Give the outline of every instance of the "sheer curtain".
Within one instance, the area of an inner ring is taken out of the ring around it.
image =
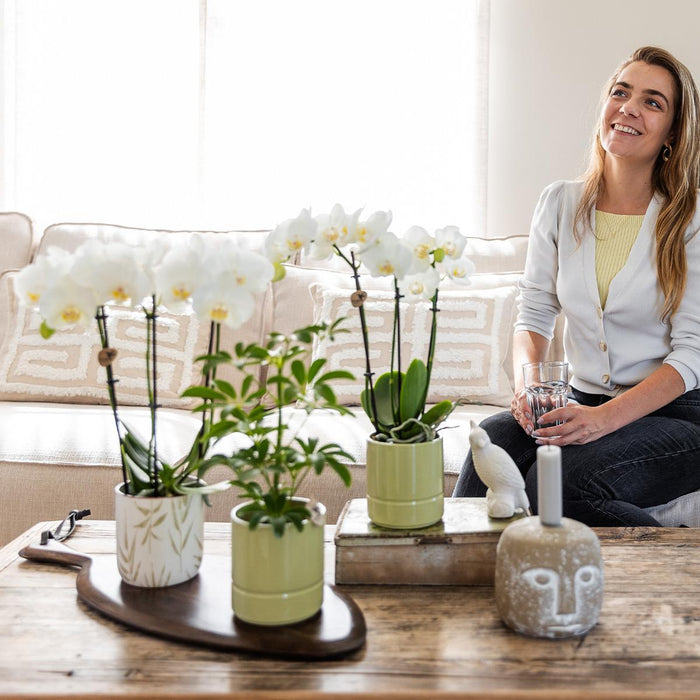
[[[466,233],[482,234],[485,216],[488,0],[110,0],[0,0],[2,12],[0,206],[29,213],[40,228],[55,221],[92,221],[177,228],[266,228],[310,205],[316,213],[340,202],[348,209],[392,209],[397,233],[414,223],[430,228],[455,223]]]

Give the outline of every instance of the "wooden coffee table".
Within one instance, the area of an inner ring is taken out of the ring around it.
[[[99,696],[275,699],[349,698],[564,698],[568,700],[598,698],[700,698],[700,535],[693,529],[599,529],[605,564],[605,600],[599,623],[586,637],[556,641],[525,638],[503,627],[497,615],[491,586],[342,586],[362,608],[367,624],[366,646],[342,659],[308,662],[224,652],[151,637],[103,617],[77,600],[74,569],[22,560],[17,553],[25,544],[37,542],[46,523],[39,523],[0,551],[0,696],[94,698]],[[66,544],[87,554],[114,552],[113,522],[83,520]],[[206,553],[225,554],[231,548],[228,524],[206,525]],[[327,577],[333,582],[333,528],[327,530]]]

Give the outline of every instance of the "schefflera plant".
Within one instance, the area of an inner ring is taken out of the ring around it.
[[[265,256],[238,245],[232,240],[219,234],[187,234],[183,236],[171,233],[168,240],[136,245],[120,240],[88,240],[73,252],[52,248],[19,273],[16,282],[19,297],[23,302],[36,308],[42,319],[40,330],[42,336],[48,338],[58,331],[82,327],[86,329],[95,320],[101,345],[98,361],[105,369],[107,390],[119,443],[124,493],[144,497],[169,496],[193,492],[205,495],[230,488],[230,481],[204,485],[202,479],[208,468],[202,461],[208,446],[205,436],[213,419],[213,410],[206,399],[199,408],[203,423],[187,454],[173,464],[165,460],[158,448],[157,432],[158,392],[158,319],[162,311],[185,314],[196,313],[200,321],[209,327],[208,354],[216,353],[220,346],[222,324],[237,329],[251,316],[255,307],[255,296],[263,291],[273,275],[273,267]],[[143,315],[145,321],[144,358],[143,366],[150,417],[150,436],[143,438],[121,418],[118,399],[118,381],[113,364],[119,352],[109,339],[109,312],[116,306],[132,308]],[[215,378],[215,367],[203,364],[201,382],[208,386]]]
[[[438,302],[440,282],[447,278],[466,285],[474,266],[464,254],[467,240],[454,225],[436,230],[432,236],[423,227],[413,226],[400,238],[389,230],[392,219],[391,212],[377,211],[364,220],[360,219],[362,209],[349,214],[337,203],[330,213],[312,217],[310,210],[304,210],[295,218],[284,221],[271,232],[266,243],[266,252],[277,268],[276,279],[284,275],[283,263],[302,250],[319,261],[337,255],[350,267],[355,286],[350,302],[358,309],[365,360],[365,387],[359,399],[373,426],[375,440],[400,443],[425,442],[435,439],[440,426],[454,409],[457,402],[446,399],[431,406],[427,404],[436,346],[439,307]],[[361,286],[361,266],[373,277],[393,278],[394,302],[390,369],[375,379],[370,360],[370,337],[367,320],[368,307],[372,300]],[[402,305],[404,303],[430,303],[431,323],[426,358],[408,358],[408,367],[401,351]]]
[[[347,487],[351,482],[351,474],[345,462],[353,458],[336,442],[322,442],[316,437],[304,435],[304,426],[310,413],[315,410],[335,411],[339,414],[350,414],[349,409],[338,403],[332,384],[336,379],[354,379],[353,375],[346,370],[325,371],[326,359],[311,359],[314,340],[333,339],[341,330],[339,320],[330,325],[325,323],[300,328],[289,334],[272,332],[264,344],[236,344],[233,355],[222,350],[205,358],[205,366],[212,375],[223,364],[232,364],[245,375],[238,392],[230,383],[214,378],[208,387],[191,387],[183,395],[204,399],[207,410],[214,409],[217,419],[211,422],[203,438],[211,447],[210,455],[201,462],[204,470],[216,465],[227,465],[235,475],[231,482],[249,502],[237,512],[254,529],[262,523],[271,525],[275,536],[282,537],[289,522],[301,532],[305,520],[315,518],[314,504],[297,498],[298,491],[304,482],[330,467]]]

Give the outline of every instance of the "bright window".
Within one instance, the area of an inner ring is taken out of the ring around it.
[[[0,0],[4,8],[2,66],[3,149],[0,153],[1,208],[25,211],[41,227],[56,221],[90,221],[178,228],[267,228],[309,206],[317,213],[340,201],[346,208],[393,209],[397,233],[413,223],[431,228],[456,223],[466,232],[481,233],[485,207],[485,75],[486,0],[84,0]]]

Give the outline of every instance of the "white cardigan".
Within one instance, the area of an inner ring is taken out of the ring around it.
[[[700,228],[700,213],[697,208],[686,233],[687,285],[681,305],[669,322],[659,320],[664,299],[657,280],[655,257],[655,226],[662,199],[657,195],[652,199],[626,264],[612,280],[605,309],[601,309],[595,270],[595,238],[588,230],[578,245],[573,235],[574,216],[582,193],[583,183],[559,181],[547,187],[541,195],[533,217],[525,269],[519,285],[517,330],[530,330],[551,339],[557,314],[561,311],[565,313],[564,349],[571,371],[571,385],[582,391],[613,396],[645,379],[664,362],[672,366],[682,375],[687,391],[700,387],[700,236],[694,235]]]

